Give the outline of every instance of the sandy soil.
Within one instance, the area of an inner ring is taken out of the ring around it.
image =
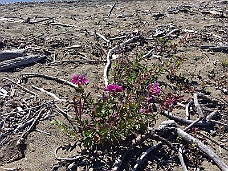
[[[108,19],[107,16],[114,1],[83,1],[67,3],[19,3],[4,5],[0,5],[0,49],[3,50],[26,48],[26,54],[43,54],[47,55],[47,59],[28,66],[22,66],[1,72],[0,77],[1,81],[0,86],[8,91],[9,95],[6,99],[1,98],[0,120],[2,124],[6,114],[17,110],[17,107],[32,106],[53,100],[52,98],[44,93],[32,89],[32,85],[45,89],[63,99],[72,99],[74,89],[66,85],[61,84],[54,81],[36,77],[27,79],[21,84],[40,95],[36,98],[33,97],[8,81],[2,79],[6,77],[16,81],[22,79],[21,73],[36,73],[43,74],[60,78],[70,81],[73,74],[81,74],[85,73],[90,82],[89,87],[92,90],[93,85],[102,84],[104,63],[107,51],[116,44],[124,41],[135,33],[139,33],[145,37],[150,38],[154,37],[157,29],[161,28],[166,29],[165,34],[175,28],[180,30],[179,38],[187,35],[191,35],[191,41],[187,42],[186,45],[179,48],[177,55],[186,55],[186,60],[179,71],[184,75],[191,76],[201,85],[199,89],[204,85],[205,92],[210,92],[212,97],[228,102],[228,97],[220,90],[215,88],[218,84],[218,80],[223,79],[225,87],[227,82],[227,68],[221,61],[228,58],[227,51],[215,51],[199,48],[203,45],[227,46],[228,40],[228,20],[227,1],[214,1],[206,2],[193,0],[189,1],[119,1]],[[46,120],[40,121],[36,128],[49,134],[36,131],[31,132],[25,140],[24,155],[19,152],[15,144],[22,133],[16,133],[7,140],[1,134],[0,155],[0,170],[17,170],[19,171],[50,170],[59,162],[55,159],[54,152],[55,148],[61,145],[65,145],[73,142],[70,138],[65,135],[50,122],[54,119],[66,120],[57,111],[50,111]],[[227,144],[227,129],[218,126],[217,133],[213,138],[220,143]],[[127,38],[123,40],[115,41],[110,45],[100,38],[97,40],[94,39],[94,31],[103,35],[109,39],[119,36],[126,36]],[[227,151],[222,149],[220,154],[218,146],[212,143],[213,150],[221,157],[224,162],[228,164]],[[148,41],[147,45],[135,49],[128,55],[132,55],[143,51],[148,52],[150,46],[153,46],[153,42]],[[206,170],[219,170],[217,167],[209,162],[204,161],[202,167]],[[58,104],[63,110],[71,112],[72,108],[63,103]],[[221,121],[227,123],[227,111],[226,109]],[[170,170],[182,170],[178,164],[171,167]],[[222,10],[223,14],[211,13],[208,11],[215,11]],[[158,124],[165,118],[158,115]],[[67,61],[79,60],[83,62],[59,62],[58,61]],[[151,57],[148,61],[148,63],[152,62],[157,59]],[[89,60],[102,61],[91,63],[84,61]],[[158,168],[152,170],[165,170],[168,168]],[[73,45],[79,45],[75,48],[67,48]],[[57,170],[67,170],[64,166]],[[61,154],[70,157],[71,153]],[[18,120],[19,124],[24,121]],[[214,76],[210,76],[211,72]]]

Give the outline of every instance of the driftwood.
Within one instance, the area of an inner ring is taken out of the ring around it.
[[[147,51],[149,52],[142,57],[144,58],[149,58],[152,54],[153,51],[154,53],[154,48],[149,51]]]
[[[24,23],[33,24],[34,24],[42,22],[47,21],[52,19],[53,21],[53,18],[44,18],[40,20],[36,20],[38,19],[28,17],[28,18],[24,20]]]
[[[214,51],[228,51],[228,46],[217,46],[215,47],[210,47],[209,49],[213,50]]]
[[[20,66],[29,64],[34,63],[41,60],[42,59],[46,58],[46,56],[35,55],[31,55],[31,56],[18,57],[14,59],[7,60],[2,62],[0,62],[0,71],[2,71],[8,69],[12,69],[12,68]]]
[[[3,61],[7,60],[12,59],[23,56],[23,54],[24,54],[26,50],[24,49],[17,49],[13,50],[10,50],[0,51],[0,62]]]
[[[213,152],[210,148],[205,145],[200,141],[187,133],[182,130],[183,129],[177,128],[176,131],[177,129],[177,134],[183,138],[183,140],[187,141],[189,143],[195,143],[201,151],[202,151],[210,157],[222,171],[228,171],[228,166]]]
[[[65,48],[67,49],[75,49],[83,47],[82,46],[78,44],[74,45],[71,46]]]
[[[53,104],[54,104],[55,101],[52,100],[52,101],[47,102],[43,104],[28,108],[26,108],[21,111],[12,112],[3,114],[3,116],[13,116],[15,114],[19,113],[23,114],[24,112],[29,111],[35,109],[37,109],[44,106],[44,105]]]
[[[203,152],[213,160],[219,168],[223,171],[228,171],[228,167],[213,151],[208,147],[201,142],[201,141],[187,133],[183,130],[179,128],[176,128],[177,125],[176,124],[173,120],[168,120],[170,121],[165,121],[161,123],[157,130],[159,131],[163,131],[163,132],[170,128],[171,129],[175,129],[178,136],[181,136],[183,140],[188,142],[189,143],[195,143],[202,152]]]
[[[124,36],[119,36],[111,38],[108,39],[111,41],[117,40],[124,39],[128,36],[126,35],[122,35]]]
[[[84,64],[86,63],[91,64],[98,64],[106,62],[107,61],[101,60],[91,60],[88,59],[84,60],[68,60],[54,61],[50,63],[54,65],[55,64],[71,63],[75,63]]]
[[[1,88],[0,91],[0,97],[1,95],[3,99],[8,96],[8,91],[4,90],[6,89]]]
[[[111,170],[113,171],[117,171],[119,170],[121,166],[123,161],[131,150],[133,149],[138,145],[150,137],[152,136],[148,133],[148,134],[137,136],[132,142],[132,144],[130,144],[126,147],[128,147],[127,150],[125,150],[123,154],[115,160],[115,162]]]
[[[32,119],[31,119],[26,122],[22,124],[17,126],[17,127],[14,131],[15,133],[19,131],[20,131],[33,123],[34,119],[33,117]]]
[[[209,49],[210,50],[219,52],[220,51],[228,51],[228,46],[221,46],[207,45],[203,45],[202,44],[201,49]]]
[[[73,83],[63,79],[51,76],[41,74],[33,73],[24,73],[20,75],[24,76],[23,77],[23,78],[34,77],[40,77],[51,80],[56,80],[54,81],[59,82],[70,86],[74,88],[78,88],[78,86],[74,84]]]
[[[162,111],[161,114],[167,117],[172,120],[176,120],[175,121],[183,124],[187,124],[189,125],[194,123],[194,125],[199,126],[211,126],[212,123],[207,121],[196,121],[198,122],[191,120],[187,120],[187,119],[176,116],[171,113],[167,111]]]
[[[183,149],[182,151],[183,144],[180,144],[178,151],[178,156],[182,166],[183,170],[184,171],[188,171],[187,167],[184,161],[183,154]]]
[[[186,115],[186,119],[189,120],[190,118],[190,112],[189,114],[190,107],[193,103],[193,102],[192,98],[186,106],[185,105]]]
[[[6,77],[4,77],[3,80],[7,80],[11,82],[19,87],[25,91],[35,96],[37,96],[37,94],[26,88],[12,80]]]
[[[67,102],[67,100],[58,98],[56,95],[43,89],[44,88],[35,87],[37,86],[32,85],[33,88],[42,92],[52,97],[56,100],[62,102]]]
[[[113,10],[116,5],[116,2],[115,2],[110,10],[109,14],[106,16],[109,18]]]
[[[108,43],[111,41],[109,40],[104,36],[100,34],[95,31],[94,35],[95,34],[97,36],[98,36]]]
[[[54,104],[54,105],[59,113],[61,113],[64,117],[69,118],[74,118],[72,116],[65,112],[56,104]]]
[[[184,131],[187,131],[188,130],[202,120],[201,116],[200,118],[199,118],[193,122],[184,129]]]
[[[172,30],[163,37],[164,38],[169,37],[174,33],[178,32],[179,34],[180,30],[178,29],[174,29]]]
[[[119,48],[125,46],[125,45],[130,43],[135,42],[143,38],[144,37],[138,36],[131,38],[124,42],[119,45],[116,46],[109,50],[108,54],[107,55],[107,62],[104,69],[104,82],[106,87],[108,84],[108,71],[111,65],[111,59],[110,61],[111,56],[113,53],[115,51]]]
[[[45,109],[46,108],[42,108],[39,112],[38,116],[34,119],[31,125],[27,131],[23,132],[23,133],[20,138],[17,142],[17,145],[19,145],[23,144],[25,139],[31,131],[35,129],[35,127],[38,123],[40,118],[41,118],[42,114]]]
[[[55,25],[65,27],[78,27],[76,25],[66,24],[60,23],[56,23],[52,22],[54,23],[50,23],[48,24]]]
[[[163,143],[162,142],[158,142],[156,145],[152,146],[142,155],[141,156],[140,158],[135,165],[133,169],[133,171],[137,171],[137,170],[140,166],[144,160],[147,155],[154,150],[158,148],[160,148]]]

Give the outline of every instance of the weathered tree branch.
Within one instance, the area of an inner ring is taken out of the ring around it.
[[[109,50],[108,54],[107,55],[107,62],[104,69],[104,82],[106,87],[108,84],[108,72],[111,65],[111,61],[110,60],[111,56],[113,53],[115,51],[121,47],[125,46],[127,44],[138,41],[139,40],[143,38],[141,36],[137,36],[132,38],[124,42],[119,45],[116,46]]]
[[[183,154],[182,156],[183,152],[183,149],[182,151],[183,144],[180,144],[178,151],[178,156],[182,166],[183,170],[184,171],[188,171],[187,167],[184,161]]]
[[[7,69],[11,69],[15,67],[21,66],[22,65],[26,65],[32,63],[34,63],[42,59],[46,58],[46,56],[34,55],[30,55],[32,56],[17,57],[17,58],[4,61],[0,62],[0,71],[6,70]]]
[[[109,14],[106,16],[109,18],[113,10],[116,5],[116,2],[115,2],[110,10]]]
[[[23,56],[23,54],[24,54],[26,50],[24,49],[13,49],[15,50],[10,50],[0,51],[0,62],[3,61],[19,57]]]
[[[23,78],[34,77],[41,77],[46,79],[55,80],[57,82],[59,82],[70,86],[74,88],[78,88],[78,86],[74,84],[73,83],[63,79],[55,77],[42,74],[32,73],[22,73],[21,76],[22,74]]]
[[[144,160],[147,155],[154,150],[158,148],[160,148],[163,143],[162,142],[158,142],[156,145],[152,146],[142,155],[141,156],[140,158],[135,165],[133,169],[133,171],[136,171],[140,166]]]
[[[205,145],[200,141],[187,133],[181,129],[179,128],[175,129],[177,130],[177,134],[183,138],[183,139],[189,143],[195,143],[198,147],[198,148],[209,156],[216,164],[222,171],[228,171],[228,166],[213,152],[210,148]]]
[[[183,124],[187,124],[189,125],[195,122],[196,121],[191,120],[187,120],[184,118],[179,117],[174,115],[171,113],[167,111],[162,111],[161,114],[167,117],[172,120],[176,120],[174,121],[179,122]],[[210,122],[205,121],[203,120],[204,121],[200,121],[194,124],[197,126],[211,126],[212,123]]]
[[[55,94],[47,91],[42,88],[37,87],[33,85],[32,86],[33,88],[47,94],[52,97],[56,100],[62,102],[67,102],[67,100],[58,98]]]
[[[37,94],[26,88],[21,85],[6,77],[2,78],[11,82],[19,87],[25,91],[35,96],[37,96]]]
[[[204,115],[200,105],[198,101],[198,98],[197,95],[198,97],[197,93],[194,93],[193,97],[194,101],[194,104],[198,113],[200,117],[205,119],[205,115]]]

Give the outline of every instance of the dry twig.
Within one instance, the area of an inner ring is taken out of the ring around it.
[[[46,108],[45,106],[44,108],[42,108],[39,112],[39,113],[35,119],[33,121],[31,125],[27,131],[23,132],[23,133],[20,138],[17,142],[17,145],[19,145],[23,144],[25,139],[32,130],[36,128],[35,127],[41,117],[43,112]]]
[[[107,55],[107,62],[104,69],[104,82],[106,87],[108,84],[108,71],[111,65],[111,61],[110,60],[111,56],[113,53],[115,51],[121,47],[125,46],[125,45],[130,43],[135,42],[143,38],[144,37],[138,36],[131,38],[124,42],[119,45],[116,46],[109,50],[108,54]]]
[[[62,102],[67,102],[67,100],[58,98],[55,94],[47,91],[42,88],[37,87],[33,85],[32,86],[33,88],[47,94],[52,97],[56,100]]]
[[[7,80],[11,82],[21,88],[25,91],[35,96],[37,96],[37,94],[30,90],[17,83],[10,79],[6,77],[4,77],[3,80]]]
[[[109,14],[106,16],[109,18],[113,10],[116,5],[116,2],[115,2],[110,10]]]
[[[152,146],[142,155],[141,156],[140,158],[135,165],[133,169],[133,171],[136,171],[140,166],[144,160],[147,155],[154,150],[158,148],[160,148],[163,143],[162,142],[158,142],[156,145]]]
[[[32,73],[22,73],[21,76],[22,74],[23,78],[34,77],[41,77],[46,79],[55,80],[57,82],[59,82],[70,86],[74,88],[78,88],[77,85],[73,84],[73,83],[66,80],[55,77],[42,74]]]
[[[207,121],[200,121],[196,123],[194,123],[196,121],[191,120],[187,120],[184,118],[179,117],[174,115],[171,113],[167,111],[162,111],[161,114],[167,117],[172,120],[176,120],[174,121],[179,122],[183,124],[187,124],[189,125],[193,123],[196,125],[197,126],[211,126],[212,123]]]
[[[194,104],[198,113],[201,119],[202,117],[205,121],[205,115],[204,115],[200,105],[198,101],[198,99],[197,95],[198,97],[197,93],[194,93],[193,97],[194,101]]]
[[[183,154],[183,149],[182,151],[183,144],[180,144],[178,151],[178,156],[182,166],[183,170],[184,171],[188,171],[187,167],[184,161]]]

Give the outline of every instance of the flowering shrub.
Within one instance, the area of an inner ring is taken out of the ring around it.
[[[81,76],[73,75],[71,82],[78,85],[75,96],[73,99],[74,104],[75,116],[73,124],[74,129],[69,129],[68,133],[75,137],[81,137],[86,147],[89,148],[96,146],[108,144],[109,145],[116,145],[127,139],[130,141],[133,137],[132,135],[142,134],[146,132],[149,127],[153,127],[153,121],[155,121],[155,117],[159,110],[172,110],[174,105],[179,98],[171,93],[167,95],[162,94],[161,88],[157,80],[158,76],[163,72],[163,69],[154,65],[149,68],[149,67],[140,63],[144,60],[138,57],[134,60],[130,60],[126,57],[122,57],[115,62],[114,66],[110,72],[111,74],[109,84],[103,90],[99,96],[99,98],[93,98],[90,92],[87,92],[86,85],[90,82],[83,73]],[[161,104],[161,108],[157,108],[157,104]],[[65,124],[63,129],[66,129]]]

